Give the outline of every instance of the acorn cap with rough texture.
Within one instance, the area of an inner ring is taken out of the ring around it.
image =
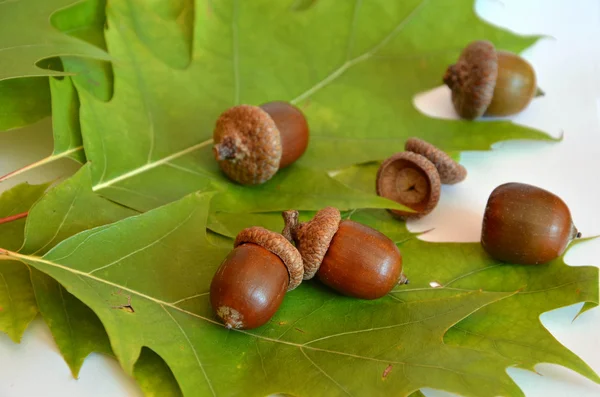
[[[439,201],[441,190],[441,183],[438,171],[433,163],[423,156],[410,152],[401,152],[392,156],[383,162],[378,171],[376,186],[377,194],[404,205],[417,212],[411,212],[399,210],[390,210],[391,213],[404,219],[414,219],[419,218],[431,212]]]
[[[222,113],[218,119],[213,134],[214,145],[213,150],[214,155],[224,173],[231,179],[241,184],[250,185],[263,183],[273,177],[279,168],[282,150],[280,133],[275,123],[268,113],[259,107],[248,105],[240,105],[231,108]]]
[[[234,243],[234,248],[245,243],[251,243],[256,244],[262,247],[276,255],[280,258],[287,268],[289,275],[289,280],[288,291],[295,289],[302,281],[304,272],[302,258],[298,250],[284,237],[280,234],[271,231],[264,228],[255,226],[243,230],[238,234]]]
[[[455,184],[464,180],[467,175],[467,170],[461,165],[452,159],[450,156],[433,145],[423,140],[414,137],[407,140],[405,146],[405,150],[422,155],[432,162],[437,169],[440,177],[441,183],[446,184]]]
[[[498,63],[497,54],[493,44],[487,41],[473,41],[462,52],[456,64],[449,66],[443,78],[444,83],[451,89],[454,108],[461,117],[467,119],[474,119],[483,115],[492,101],[495,86],[498,73]]]
[[[340,211],[336,208],[332,207],[326,207],[318,212],[311,221],[298,224],[298,211],[284,211],[283,215],[286,225],[282,234],[287,237],[292,237],[296,244],[296,246],[302,257],[304,264],[304,280],[308,280],[314,277],[318,270],[329,248],[331,242],[338,229],[341,219]]]

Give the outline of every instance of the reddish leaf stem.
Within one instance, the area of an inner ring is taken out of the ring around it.
[[[28,212],[25,212],[21,213],[9,216],[4,218],[0,218],[0,225],[6,223],[12,222],[13,221],[24,218],[28,215]]]

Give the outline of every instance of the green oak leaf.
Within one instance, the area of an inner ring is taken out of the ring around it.
[[[0,268],[0,331],[5,333],[14,341],[18,343],[30,322],[35,318],[37,311],[35,296],[30,286],[29,271],[25,265],[18,261],[5,261]],[[43,194],[49,184],[33,185],[22,183],[3,193],[0,197],[0,219],[26,213],[31,207]],[[12,250],[17,250],[22,246],[26,218],[22,218],[0,224],[0,244]]]
[[[93,351],[113,356],[110,344],[103,326],[95,313],[71,294],[52,278],[35,269],[29,269],[20,261],[4,261],[0,269],[4,289],[0,289],[0,330],[7,332],[15,342],[19,341],[28,324],[38,311],[43,315],[65,360],[76,378],[86,357]],[[67,238],[82,230],[112,222],[136,213],[92,194],[89,167],[85,166],[73,177],[50,190],[34,207],[29,213],[27,227],[28,234],[39,233],[43,238],[30,240],[20,252],[48,251],[62,238]],[[142,354],[133,374],[145,394],[149,396],[180,396],[181,392],[170,370],[161,358],[148,349]],[[25,211],[44,191],[48,185],[30,186],[23,183],[0,197],[0,216]],[[0,241],[6,246],[16,250],[23,244],[25,219],[0,225]],[[47,223],[49,213],[53,217],[52,226]],[[81,216],[82,208],[90,214],[85,217]],[[6,319],[12,319],[10,326],[5,325]]]
[[[108,201],[94,194],[91,190],[91,182],[89,166],[84,166],[79,172],[47,193],[32,209],[28,217],[24,243],[20,253],[42,255],[63,240],[87,229],[111,223],[135,214],[135,212]],[[28,288],[34,290],[40,312],[48,325],[61,352],[76,378],[86,357],[93,352],[111,354],[110,344],[102,325],[94,313],[53,279],[35,269],[31,269],[31,281]]]
[[[315,210],[325,205],[346,209],[395,205],[349,190],[343,191],[325,174],[314,169],[329,170],[367,161],[379,160],[401,148],[409,135],[420,135],[448,150],[486,149],[499,140],[518,138],[549,139],[545,134],[504,121],[480,123],[431,119],[417,112],[411,101],[413,94],[440,84],[445,67],[454,60],[464,44],[473,38],[488,38],[502,48],[519,51],[536,41],[535,37],[520,37],[482,22],[474,15],[472,1],[413,0],[393,3],[382,1],[320,1],[305,7],[295,7],[295,1],[221,1],[196,0],[190,63],[183,69],[182,44],[187,35],[172,29],[179,15],[175,12],[155,11],[131,1],[110,2],[107,7],[106,43],[111,55],[120,61],[114,65],[115,92],[110,102],[102,102],[81,90],[81,122],[86,154],[92,163],[93,189],[104,196],[138,210],[147,210],[175,200],[191,192],[219,190],[222,194],[215,200],[216,210],[231,212],[268,211],[288,209]],[[309,150],[299,161],[263,185],[243,188],[225,179],[212,158],[211,137],[216,118],[227,107],[241,103],[258,104],[272,100],[289,100],[306,111],[311,130]],[[164,29],[177,43],[171,48],[149,36],[145,25]],[[186,15],[185,3],[181,1],[179,11]],[[431,40],[435,37],[445,37],[445,41]],[[445,24],[434,23],[442,17]]]
[[[35,122],[50,115],[51,111],[50,102],[50,92],[47,77],[36,77],[34,78],[23,78],[0,81],[0,131],[5,131],[21,127]]]
[[[448,344],[490,352],[512,361],[520,367],[532,370],[537,363],[555,363],[574,370],[600,384],[600,377],[581,359],[558,342],[539,320],[540,315],[551,310],[581,302],[590,302],[594,307],[598,305],[599,283],[598,268],[592,266],[582,267],[569,267],[564,262],[564,256],[545,265],[529,266],[502,264],[491,259],[483,250],[480,244],[430,243],[413,238],[399,247],[404,255],[406,271],[411,281],[410,289],[402,290],[398,289],[394,294],[397,298],[409,301],[416,296],[421,298],[436,297],[454,294],[458,292],[484,289],[488,291],[509,291],[520,290],[517,294],[480,310],[454,326],[444,337]],[[442,287],[433,289],[429,282],[438,282]],[[439,258],[446,258],[443,266],[439,266]],[[410,291],[419,292],[414,296]]]
[[[212,274],[229,249],[209,243],[206,234],[206,224],[211,194],[193,194],[179,201],[146,213],[78,234],[61,243],[42,257],[3,251],[4,258],[17,258],[53,277],[94,310],[102,321],[110,337],[113,350],[126,371],[131,373],[143,347],[148,347],[160,355],[171,368],[185,395],[211,395],[230,394],[242,388],[247,395],[262,395],[277,392],[305,395],[318,388],[326,395],[362,394],[377,395],[407,395],[423,387],[440,388],[470,396],[521,395],[504,370],[509,361],[489,353],[443,344],[442,338],[447,329],[476,310],[513,294],[509,292],[471,292],[405,303],[391,297],[376,301],[362,301],[340,296],[314,283],[306,283],[288,295],[281,308],[269,324],[251,332],[227,330],[214,320],[208,301],[208,288]],[[133,241],[126,236],[137,236]]]
[[[102,50],[76,38],[63,34],[53,27],[50,20],[55,11],[66,8],[77,3],[77,0],[50,0],[44,1],[26,0],[0,1],[0,62],[3,66],[0,70],[0,81],[19,77],[61,75],[66,73],[50,69],[38,67],[36,64],[40,61],[59,56],[72,56],[89,57],[108,60],[108,55]]]

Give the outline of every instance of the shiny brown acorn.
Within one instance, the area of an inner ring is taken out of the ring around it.
[[[242,105],[235,106],[222,113],[218,119],[213,134],[213,154],[223,172],[231,179],[241,184],[248,185],[261,184],[272,178],[278,170],[288,166],[300,158],[307,148],[309,137],[309,131],[308,124],[304,115],[298,108],[286,102],[277,101],[266,103],[260,106]]]
[[[456,111],[464,119],[474,119],[483,115],[490,116],[506,116],[518,113],[527,107],[537,92],[537,82],[535,72],[531,64],[518,55],[507,51],[497,51],[492,43],[481,40],[472,42],[464,48],[456,64],[449,66],[443,78],[444,83],[452,90],[452,102]]]
[[[378,231],[362,224],[349,220],[341,220],[340,211],[332,207],[327,207],[317,213],[311,221],[304,223],[298,223],[298,211],[285,211],[283,214],[286,226],[282,234],[287,238],[294,241],[304,261],[304,280],[310,279],[315,276],[326,285],[344,295],[365,299],[377,299],[386,295],[398,284],[409,283],[402,271],[402,257],[398,248],[391,239]]]
[[[491,194],[486,205],[482,226],[481,245],[494,258],[501,261],[518,264],[542,264],[550,261],[562,255],[568,245],[573,239],[581,237],[572,220],[569,209],[562,199],[550,192],[535,186],[521,183],[507,183],[497,187]]]
[[[210,300],[212,308],[220,320],[227,328],[242,329],[250,329],[258,327],[268,322],[277,311],[283,300],[286,292],[295,288],[301,283],[303,276],[303,269],[301,256],[294,246],[281,235],[260,227],[251,227],[239,233],[234,244],[234,248],[224,260],[213,277],[210,288]]]

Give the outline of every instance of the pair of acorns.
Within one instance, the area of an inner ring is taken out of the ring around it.
[[[256,328],[268,322],[282,303],[285,293],[298,287],[303,280],[308,280],[316,276],[323,284],[344,295],[362,299],[377,299],[389,293],[396,285],[409,283],[402,271],[402,256],[395,243],[377,230],[351,220],[342,220],[339,209],[327,207],[318,212],[310,222],[298,223],[298,211],[292,210],[283,212],[285,227],[281,234],[256,226],[242,230],[236,237],[233,250],[224,260],[214,276],[210,288],[210,302],[217,316],[227,328],[244,329]]]
[[[298,223],[298,211],[284,211],[285,228],[281,234],[259,227],[250,227],[239,233],[234,244],[234,249],[224,260],[215,274],[210,287],[210,300],[214,311],[227,328],[244,329],[256,328],[268,322],[279,308],[287,291],[293,290],[303,281],[316,277],[324,284],[344,295],[364,299],[376,299],[388,294],[397,284],[409,284],[404,274],[401,253],[393,241],[379,231],[350,220],[342,220],[339,210],[328,206],[317,213],[310,222]],[[499,186],[491,193],[486,206],[482,226],[481,245],[493,258],[506,263],[533,265],[546,263],[560,256],[572,240],[582,236],[574,226],[568,206],[556,195],[538,187],[520,183],[508,183]]]

